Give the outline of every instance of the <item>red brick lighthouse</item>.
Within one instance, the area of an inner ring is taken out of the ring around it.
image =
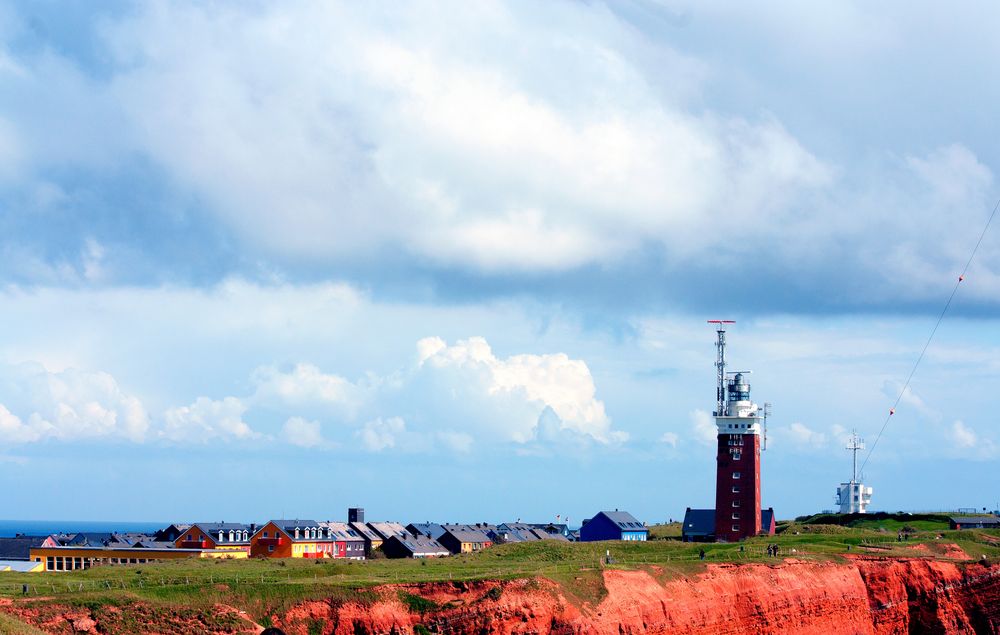
[[[727,372],[725,359],[726,335],[725,327],[733,321],[711,320],[717,329],[717,405],[714,414],[718,432],[716,504],[715,511],[715,540],[722,542],[734,542],[758,535],[762,528],[760,464],[762,450],[766,441],[766,419],[768,403],[762,409],[750,400],[750,384],[746,382],[750,371]]]

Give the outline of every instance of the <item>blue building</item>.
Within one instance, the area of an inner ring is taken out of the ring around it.
[[[646,541],[648,537],[648,528],[629,513],[616,510],[614,511],[602,511],[590,519],[586,520],[580,530],[580,541],[622,540],[631,541]]]

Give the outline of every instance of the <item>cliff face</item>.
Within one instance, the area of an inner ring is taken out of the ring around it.
[[[545,579],[386,586],[362,602],[308,601],[267,618],[290,635],[385,633],[405,634],[434,632],[456,635],[546,634],[731,633],[838,633],[842,635],[906,633],[1000,633],[1000,565],[958,564],[927,559],[881,559],[857,558],[847,563],[785,562],[778,564],[711,565],[701,574],[659,581],[659,571],[604,571],[603,580],[607,593],[599,602],[577,604],[567,599],[559,585]],[[131,633],[136,631],[118,630],[111,617],[75,608],[61,621],[57,607],[31,608],[9,603],[0,607],[49,632]],[[236,618],[231,607],[215,607],[212,616],[175,615],[173,624],[159,623],[151,616],[139,621],[154,633],[257,633],[261,628],[241,615]],[[185,631],[181,622],[203,630]],[[141,604],[130,609],[142,615]]]

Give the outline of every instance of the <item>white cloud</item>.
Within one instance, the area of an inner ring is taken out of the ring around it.
[[[842,441],[846,444],[849,440],[850,437],[847,429],[839,424],[833,424],[831,427],[831,435],[834,440],[838,441]]]
[[[255,370],[252,377],[256,393],[249,399],[254,403],[274,403],[290,406],[326,406],[344,412],[353,412],[364,398],[363,389],[340,376],[323,373],[316,365],[305,363],[298,363],[290,371],[284,372],[272,366],[262,366]]]
[[[52,373],[36,362],[0,367],[0,387],[6,403],[0,406],[0,425],[7,433],[6,440],[10,442],[27,442],[50,438],[66,440],[101,437],[119,437],[138,442],[145,438],[149,425],[148,415],[138,398],[124,392],[113,377],[107,373],[69,369]]]
[[[784,436],[790,439],[796,446],[807,446],[817,448],[824,446],[827,442],[827,438],[826,434],[812,429],[799,422],[793,422],[786,430],[782,430]]]
[[[380,247],[402,248],[421,259],[488,270],[557,270],[614,259],[653,240],[681,253],[733,243],[711,230],[721,205],[728,210],[728,227],[750,239],[768,224],[800,214],[786,199],[830,183],[831,170],[803,147],[777,120],[765,115],[752,120],[684,107],[683,100],[700,90],[703,66],[659,43],[655,71],[634,54],[634,31],[600,6],[555,3],[541,10],[489,2],[452,5],[447,11],[449,29],[442,33],[440,11],[426,7],[395,8],[389,29],[384,10],[353,4],[306,3],[276,6],[173,4],[135,13],[106,29],[119,63],[110,92],[128,115],[138,146],[182,183],[201,194],[214,213],[254,243],[274,252],[325,260],[361,254]],[[543,25],[574,25],[572,42]],[[658,89],[653,74],[671,78]]]
[[[717,445],[718,429],[713,418],[709,412],[701,409],[696,409],[690,413],[690,417],[692,424],[692,430],[694,438],[698,443],[709,446]]]
[[[952,441],[955,446],[959,448],[971,448],[977,445],[978,437],[974,430],[970,428],[960,420],[955,420],[952,425],[951,432]]]
[[[911,386],[907,386],[901,391],[903,387],[902,382],[886,380],[883,385],[882,393],[894,401],[899,396],[899,402],[901,406],[905,406],[910,408],[926,419],[933,421],[938,421],[941,415],[936,411],[928,406],[922,398],[913,391]],[[901,413],[897,412],[896,417]]]
[[[300,417],[291,417],[283,424],[282,431],[286,441],[290,444],[308,448],[320,446],[328,444],[323,437],[319,421],[310,421]]]
[[[676,448],[679,440],[679,436],[673,432],[664,432],[659,439],[659,442],[670,446]]]
[[[454,452],[463,454],[470,452],[473,446],[473,440],[472,436],[466,433],[446,430],[437,433],[437,437],[441,443]]]
[[[366,422],[362,428],[355,434],[361,441],[363,447],[369,451],[376,452],[395,447],[397,438],[406,433],[406,424],[404,420],[398,417],[390,417],[386,419],[379,418]]]
[[[248,408],[236,397],[227,397],[221,400],[213,400],[206,397],[198,397],[192,405],[171,408],[164,415],[164,425],[161,436],[173,441],[196,443],[202,443],[218,438],[226,440],[235,439],[251,439],[260,437],[241,418]]]
[[[15,444],[36,441],[43,437],[48,431],[47,427],[25,425],[20,418],[13,414],[2,405],[0,405],[0,436],[6,443]]]
[[[538,438],[540,417],[548,410],[558,419],[557,428],[605,444],[622,442],[628,437],[625,433],[613,429],[602,402],[596,398],[596,387],[585,361],[571,359],[563,353],[537,355],[528,353],[499,359],[483,337],[473,337],[448,346],[441,338],[426,338],[417,343],[418,364],[404,381],[403,392],[418,403],[426,403],[439,416],[476,430],[478,438],[527,443]]]

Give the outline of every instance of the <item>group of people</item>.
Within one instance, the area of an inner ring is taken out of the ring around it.
[[[767,546],[768,557],[777,557],[779,552],[779,548],[777,544],[773,544]]]

